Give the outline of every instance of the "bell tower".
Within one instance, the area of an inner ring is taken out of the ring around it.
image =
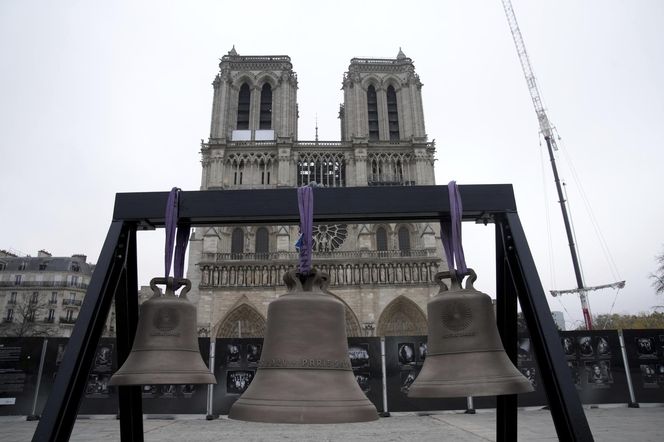
[[[220,71],[213,81],[214,91],[210,135],[210,139],[222,143],[230,141],[248,141],[297,140],[297,77],[292,68],[290,57],[282,55],[272,56],[240,56],[234,47],[221,60],[219,65]]]
[[[394,142],[405,141],[426,142],[427,136],[425,131],[421,91],[422,83],[415,71],[413,61],[404,54],[400,49],[395,59],[368,58],[352,58],[343,80],[344,102],[340,111],[342,141],[367,142],[389,141]]]

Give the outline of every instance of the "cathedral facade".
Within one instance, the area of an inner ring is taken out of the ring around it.
[[[215,80],[210,136],[201,146],[202,166],[201,190],[246,190],[305,186],[405,186],[434,184],[434,143],[428,141],[425,130],[421,91],[422,85],[411,60],[400,51],[395,59],[353,58],[342,80],[344,100],[340,107],[341,132],[339,141],[298,140],[297,76],[288,56],[241,56],[233,49],[221,59]],[[434,280],[435,273],[446,268],[438,224],[395,221],[381,224],[314,224],[313,266],[330,275],[330,291],[346,305],[346,328],[349,336],[426,334],[426,303],[439,289]],[[294,225],[256,226],[198,227],[190,238],[187,277],[193,282],[190,297],[197,305],[199,335],[216,337],[262,337],[265,329],[268,304],[286,291],[282,275],[297,265],[298,254],[295,248],[300,229]]]

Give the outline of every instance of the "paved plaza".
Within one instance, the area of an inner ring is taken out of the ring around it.
[[[144,419],[145,440],[164,442],[198,442],[227,440],[247,442],[254,441],[437,441],[495,441],[496,410],[486,410],[473,415],[451,412],[433,412],[429,414],[393,413],[391,417],[367,423],[324,425],[268,424],[252,423],[230,420],[225,415],[216,420],[206,421],[203,416],[178,416],[174,419]],[[624,407],[610,408],[586,408],[586,413],[596,441],[630,441],[635,442],[664,441],[664,406],[633,409]],[[95,441],[120,441],[119,422],[110,416],[77,419],[70,441],[84,442]],[[519,441],[538,441],[557,440],[550,413],[545,410],[519,410]],[[37,422],[27,422],[24,417],[0,417],[0,440],[4,442],[30,441]]]

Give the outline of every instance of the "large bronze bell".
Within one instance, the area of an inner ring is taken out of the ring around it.
[[[439,272],[435,277],[441,286],[440,293],[428,302],[428,350],[426,359],[418,376],[410,388],[407,396],[428,398],[443,397],[487,396],[523,393],[533,391],[532,385],[514,366],[505,352],[497,329],[493,307],[489,296],[474,289],[473,283],[477,278],[475,272],[469,268],[469,276],[465,289],[461,287],[461,282],[457,277],[456,272]],[[451,277],[450,291],[442,280]]]
[[[256,375],[248,388],[230,409],[229,417],[237,420],[277,423],[337,423],[370,421],[378,418],[376,409],[360,388],[353,374],[348,353],[343,304],[334,297],[323,292],[327,285],[328,276],[314,269],[306,278],[292,270],[283,276],[289,292],[269,304],[263,350]]]
[[[216,384],[216,379],[202,360],[199,350],[196,328],[196,307],[188,301],[186,295],[192,286],[188,279],[154,278],[149,282],[154,294],[150,299],[141,305],[137,329],[131,352],[124,364],[111,378],[109,385],[181,384]],[[165,296],[155,284],[166,284]],[[174,290],[184,285],[179,297],[175,295]]]

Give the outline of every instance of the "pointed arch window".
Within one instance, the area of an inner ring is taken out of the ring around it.
[[[387,249],[387,235],[386,231],[384,227],[379,227],[376,231],[376,249],[379,251],[386,251]]]
[[[272,129],[272,88],[269,83],[265,83],[261,89],[260,110],[259,129]]]
[[[378,109],[377,96],[376,91],[373,85],[370,85],[367,90],[367,102],[368,120],[369,140],[376,141],[379,139],[379,132]]]
[[[269,251],[269,234],[267,228],[261,227],[256,232],[255,254],[257,259],[267,259]]]
[[[387,101],[388,120],[389,132],[389,140],[400,140],[398,115],[397,98],[396,93],[394,88],[391,84],[387,89],[386,95]]]
[[[240,89],[239,94],[238,102],[237,121],[237,130],[249,130],[250,103],[251,93],[248,83],[243,83]]]
[[[232,233],[231,242],[231,259],[241,259],[242,255],[244,251],[244,231],[240,228],[235,228]]]
[[[411,245],[410,244],[410,233],[407,227],[403,226],[398,229],[398,241],[399,249],[401,252],[401,256],[410,256]]]

